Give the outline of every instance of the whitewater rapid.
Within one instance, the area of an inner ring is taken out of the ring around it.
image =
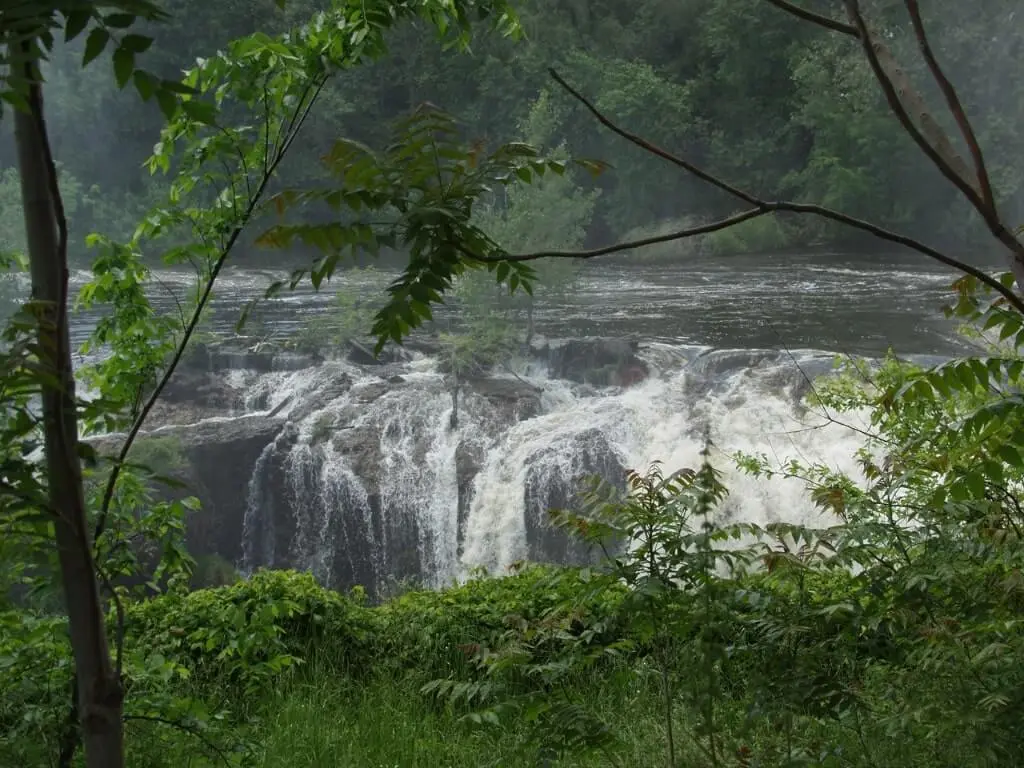
[[[826,521],[798,479],[756,479],[735,468],[734,452],[765,454],[780,465],[792,457],[856,475],[855,452],[863,443],[864,415],[846,415],[842,425],[801,402],[808,378],[826,367],[824,354],[710,350],[651,343],[639,351],[652,372],[646,380],[628,388],[588,386],[550,377],[542,365],[525,365],[507,375],[540,392],[538,412],[513,423],[503,423],[491,402],[467,389],[460,393],[458,424],[453,428],[449,382],[433,359],[422,357],[387,379],[354,366],[333,363],[314,369],[267,374],[251,385],[249,399],[295,421],[261,456],[250,480],[243,535],[245,571],[261,566],[306,568],[327,584],[409,578],[428,586],[445,586],[481,569],[496,575],[555,546],[535,533],[547,502],[569,500],[586,475],[645,469],[656,460],[668,471],[697,466],[708,435],[712,462],[723,474],[731,495],[718,513],[725,519],[762,524],[777,521],[816,525]],[[459,453],[470,449],[480,460],[468,488],[460,489]],[[353,381],[335,396],[322,392],[343,376]],[[284,549],[275,533],[283,524],[296,528]]]

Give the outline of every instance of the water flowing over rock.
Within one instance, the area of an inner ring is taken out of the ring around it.
[[[497,574],[523,559],[568,563],[590,561],[595,554],[549,524],[549,508],[574,508],[583,481],[594,474],[622,487],[627,469],[643,470],[656,459],[669,471],[698,464],[706,433],[711,435],[715,462],[734,492],[721,514],[755,521],[814,519],[815,514],[799,482],[761,482],[734,472],[726,454],[741,450],[829,459],[847,469],[859,436],[793,404],[799,382],[807,378],[788,353],[721,351],[671,345],[588,339],[546,345],[534,352],[542,366],[454,382],[428,353],[430,347],[384,364],[329,360],[300,369],[201,371],[212,388],[219,377],[231,381],[235,407],[249,415],[158,430],[180,435],[196,468],[197,492],[210,507],[189,537],[250,571],[262,567],[309,569],[324,583],[342,589],[359,583],[376,595],[403,579],[440,587],[480,567]],[[800,353],[801,365],[819,370],[824,356]]]
[[[284,420],[258,414],[237,417],[215,418],[190,424],[171,425],[140,433],[128,458],[145,465],[154,472],[171,476],[186,484],[188,492],[202,500],[201,510],[189,516],[187,529],[188,550],[194,555],[215,553],[233,562],[241,561],[243,550],[242,540],[247,504],[248,489],[253,472],[266,448],[272,444],[284,426]],[[92,441],[101,455],[114,456],[120,448],[123,435],[110,435]],[[186,464],[185,468],[160,466],[151,464],[152,445],[162,445],[161,455],[173,454],[172,463],[180,457]],[[157,493],[178,499],[181,491],[157,484]]]

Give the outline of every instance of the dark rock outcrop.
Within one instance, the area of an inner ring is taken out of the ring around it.
[[[585,489],[588,478],[596,475],[620,487],[625,487],[625,469],[616,453],[600,431],[593,429],[575,435],[568,441],[555,442],[530,458],[525,486],[525,522],[528,552],[531,560],[564,564],[580,564],[593,561],[598,554],[591,548],[551,524],[549,510],[577,510],[579,493]]]
[[[391,344],[384,347],[379,354],[375,354],[372,346],[365,344],[358,340],[353,339],[346,341],[345,350],[345,359],[354,364],[367,367],[380,366],[400,362],[408,361],[410,357],[409,352],[403,347]]]
[[[538,415],[541,410],[541,390],[527,381],[514,377],[465,378],[464,383],[467,391],[482,397],[500,409],[500,417],[506,426]]]
[[[458,498],[457,503],[457,551],[461,555],[464,543],[465,529],[469,514],[474,493],[474,481],[483,467],[486,455],[485,445],[479,440],[463,440],[457,447],[455,456]]]
[[[182,359],[179,370],[203,371],[212,373],[230,370],[247,370],[259,373],[267,373],[277,371],[293,371],[311,367],[323,362],[323,357],[319,355],[302,353],[254,344],[250,347],[246,347],[236,342],[229,341],[224,343],[210,344],[197,343],[190,348]]]
[[[250,478],[261,454],[275,439],[283,426],[283,420],[254,415],[160,428],[139,435],[128,458],[181,482],[185,488],[169,487],[159,483],[153,488],[158,495],[168,499],[178,499],[186,495],[195,495],[202,501],[202,508],[187,519],[187,546],[193,555],[214,554],[236,563],[242,556],[242,538]],[[110,435],[91,441],[101,456],[114,456],[119,449],[123,435]]]
[[[623,339],[581,338],[548,345],[536,351],[547,366],[551,377],[599,386],[630,386],[646,379],[649,374],[648,365],[637,356],[638,342]]]

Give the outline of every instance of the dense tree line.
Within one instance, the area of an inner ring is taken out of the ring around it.
[[[334,81],[304,135],[303,145],[283,171],[289,183],[304,183],[320,173],[317,157],[341,134],[372,142],[389,122],[426,100],[459,117],[469,138],[498,142],[516,138],[517,128],[550,84],[546,68],[554,66],[621,124],[761,195],[814,201],[936,240],[966,244],[975,242],[975,222],[952,188],[942,182],[891,115],[856,42],[800,22],[762,0],[595,0],[526,0],[518,6],[528,40],[516,44],[495,34],[478,39],[470,54],[454,55],[438,50],[414,24],[397,31],[388,58]],[[126,232],[151,196],[153,182],[140,165],[151,151],[162,120],[158,109],[116,89],[102,62],[81,70],[78,43],[53,57],[49,102],[55,154],[66,176],[74,241],[93,229]],[[987,0],[968,4],[937,0],[927,9],[937,50],[961,89],[994,168],[994,182],[1008,220],[1024,220],[1024,171],[1015,160],[1024,103],[1010,66],[1024,42],[1011,0]],[[668,219],[704,219],[731,212],[734,202],[608,134],[563,94],[556,93],[548,140],[553,146],[565,141],[573,154],[609,161],[612,169],[593,182],[602,189],[588,239],[601,242]],[[273,34],[309,17],[318,7],[316,0],[293,0],[281,11],[272,0],[235,0],[217,3],[165,0],[172,21],[162,25],[148,58],[154,71],[170,76],[236,37],[259,30]],[[815,221],[764,219],[743,229],[733,247],[757,250],[793,244],[828,243],[855,246],[850,233]],[[872,14],[904,62],[919,62],[901,1],[875,0]],[[13,144],[6,133],[0,137],[0,200],[17,199]],[[15,205],[4,205],[0,218],[0,250],[17,245],[21,225]]]

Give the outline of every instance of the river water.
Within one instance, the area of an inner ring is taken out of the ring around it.
[[[635,339],[650,374],[643,382],[626,388],[583,386],[530,363],[507,377],[504,384],[541,393],[526,418],[511,418],[503,403],[469,387],[461,392],[457,425],[453,419],[451,383],[434,359],[417,352],[409,362],[378,368],[340,361],[293,370],[232,370],[224,380],[240,387],[244,408],[211,420],[284,418],[289,425],[248,460],[215,439],[199,472],[212,499],[202,499],[212,518],[235,521],[219,542],[200,541],[247,571],[260,567],[309,568],[323,583],[343,588],[359,582],[378,594],[398,578],[441,587],[481,567],[498,574],[522,558],[566,560],[566,544],[545,532],[546,509],[572,502],[581,479],[595,473],[614,479],[659,460],[670,470],[697,465],[708,436],[732,494],[721,515],[758,523],[777,521],[816,524],[822,520],[798,481],[757,480],[737,471],[731,458],[736,451],[765,454],[782,463],[793,456],[857,475],[855,454],[870,426],[860,413],[841,423],[800,403],[802,378],[826,370],[834,353],[879,357],[891,348],[902,356],[934,359],[967,349],[941,311],[957,275],[913,256],[818,254],[690,260],[674,267],[587,263],[575,290],[537,310],[537,331],[550,339],[605,337]],[[329,307],[338,284],[369,294],[380,291],[380,278],[347,271],[316,294],[307,285],[262,305],[261,333],[286,336]],[[231,333],[242,307],[281,274],[228,267],[217,286],[209,330]],[[192,284],[188,272],[160,272],[150,294],[160,312],[175,312]],[[73,342],[82,343],[100,315],[93,311],[74,315]]]
[[[538,332],[551,337],[610,336],[671,343],[730,348],[815,349],[859,355],[879,356],[890,348],[903,355],[946,355],[965,349],[940,309],[952,296],[950,286],[958,274],[913,254],[882,253],[867,255],[835,253],[800,253],[720,258],[687,259],[685,264],[668,266],[586,263],[574,291],[566,298],[545,303],[537,312]],[[315,293],[306,281],[294,291],[261,305],[266,324],[284,336],[301,327],[308,317],[328,310],[336,286],[367,280],[364,274],[343,272]],[[285,273],[229,266],[221,275],[214,296],[212,329],[230,333],[244,305]],[[162,270],[155,279],[151,296],[159,311],[174,312],[191,287],[192,273]],[[84,340],[95,323],[97,312],[76,313],[72,333],[76,346]],[[72,289],[89,277],[85,273],[75,273]],[[380,290],[366,283],[364,290]]]

